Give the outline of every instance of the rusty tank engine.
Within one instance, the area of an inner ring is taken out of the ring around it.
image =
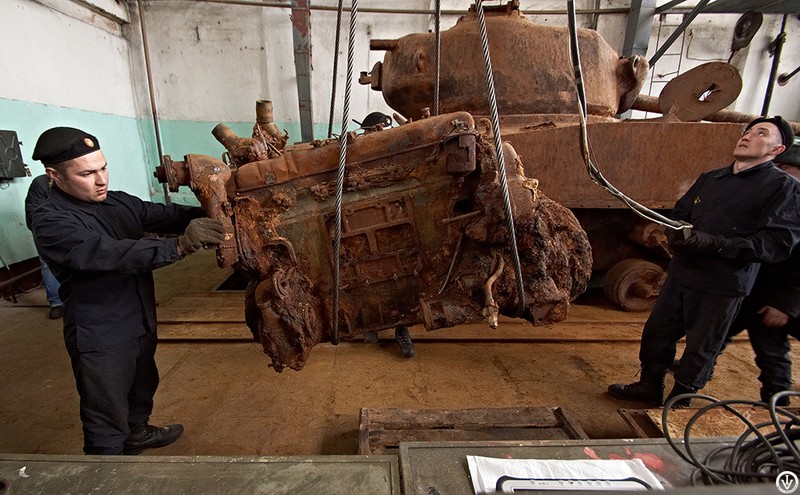
[[[221,123],[212,131],[226,149],[225,161],[193,153],[176,162],[166,156],[156,175],[175,192],[182,185],[189,185],[210,217],[222,220],[226,229],[225,241],[217,250],[218,265],[231,266],[246,277],[245,311],[247,323],[278,372],[285,368],[302,369],[314,345],[401,325],[423,324],[428,330],[485,320],[494,328],[499,314],[523,317],[536,326],[565,320],[570,302],[585,290],[591,271],[591,249],[585,233],[570,210],[541,194],[535,177],[529,177],[511,145],[504,146],[508,195],[512,206],[525,302],[521,307],[505,211],[496,157],[486,119],[476,120],[468,112],[454,112],[408,122],[398,127],[384,128],[382,124],[347,134],[346,173],[342,200],[340,259],[334,259],[335,208],[340,141],[332,139],[290,146],[272,121],[271,102],[259,101],[253,137],[241,138]],[[335,315],[333,297],[337,288],[333,266],[340,263],[339,312]],[[337,318],[338,336],[332,333]]]
[[[602,286],[608,299],[631,311],[650,309],[661,287],[669,258],[663,228],[635,215],[591,179],[579,147],[579,113],[567,27],[543,26],[530,21],[519,10],[519,2],[514,0],[503,6],[484,7],[502,140],[513,145],[524,165],[525,175],[538,179],[541,189],[549,198],[571,209],[587,233],[593,250],[593,285]],[[670,87],[670,102],[660,101],[661,108],[639,95],[649,67],[643,56],[621,58],[594,30],[577,29],[587,105],[588,135],[594,160],[611,183],[644,206],[666,214],[701,172],[730,162],[733,146],[741,131],[741,123],[697,121],[727,106],[737,95],[742,83],[735,68],[722,63]],[[385,52],[383,60],[361,75],[360,82],[383,94],[385,101],[403,117],[418,118],[435,108],[436,48],[434,33],[423,33],[392,40],[372,39],[370,49]],[[439,95],[439,112],[466,111],[479,118],[489,113],[477,13],[474,4],[456,25],[440,34]],[[644,120],[620,120],[614,116],[631,109],[654,110],[666,116]]]

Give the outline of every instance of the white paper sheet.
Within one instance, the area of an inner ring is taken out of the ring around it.
[[[624,460],[549,460],[527,459],[504,459],[476,456],[467,456],[468,464],[475,494],[479,495],[501,493],[514,493],[509,489],[500,492],[496,488],[498,479],[504,476],[525,480],[532,479],[532,482],[520,481],[507,483],[521,485],[526,483],[556,485],[561,490],[590,490],[609,485],[617,485],[606,490],[625,490],[624,484],[633,489],[637,487],[646,488],[637,481],[630,481],[626,483],[609,483],[588,480],[623,480],[633,478],[641,481],[656,490],[664,490],[662,484],[640,459]],[[541,482],[536,480],[558,480]]]

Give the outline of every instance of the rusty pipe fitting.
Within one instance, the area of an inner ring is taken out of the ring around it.
[[[266,124],[274,122],[273,108],[272,101],[268,100],[256,100],[256,122],[260,124]]]
[[[217,248],[217,262],[220,267],[232,266],[237,260],[237,247],[235,235],[235,230],[231,217],[231,208],[227,195],[226,186],[232,175],[231,169],[223,162],[217,159],[201,155],[190,154],[185,156],[185,166],[189,172],[189,184],[202,206],[208,217],[220,220],[224,227],[224,240]]]
[[[253,139],[266,139],[269,145],[279,150],[283,150],[288,140],[288,133],[282,132],[274,122],[273,105],[271,100],[256,100],[256,123],[253,130]],[[266,132],[266,136],[262,135]]]
[[[155,168],[154,175],[157,178],[159,183],[167,183],[171,192],[178,192],[180,185],[189,185],[190,181],[190,176],[187,164],[182,161],[173,161],[170,155],[162,155],[161,165]]]
[[[390,51],[398,48],[400,42],[396,39],[371,39],[370,42],[370,50],[375,51]]]
[[[260,139],[239,137],[227,126],[220,123],[212,130],[212,134],[227,150],[232,164],[237,166],[252,162],[270,158],[269,147],[264,136]]]
[[[226,149],[230,150],[237,147],[242,146],[245,139],[238,136],[227,126],[224,124],[220,123],[212,129],[212,134]]]
[[[494,329],[498,328],[499,308],[494,299],[492,293],[492,287],[494,283],[500,276],[504,268],[504,261],[502,256],[498,256],[499,261],[497,270],[491,275],[484,286],[485,306],[482,312],[483,315],[488,321],[490,328]]]

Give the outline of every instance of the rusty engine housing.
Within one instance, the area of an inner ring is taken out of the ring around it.
[[[338,330],[342,340],[390,327],[422,323],[429,330],[488,319],[496,326],[496,314],[518,315],[515,269],[504,210],[497,160],[489,134],[477,130],[472,114],[460,112],[414,121],[398,127],[348,134],[347,159],[342,212]],[[213,132],[226,147],[231,164],[203,155],[186,155],[181,162],[166,158],[156,174],[173,189],[189,184],[209,216],[224,221],[227,239],[218,249],[218,263],[245,274],[249,281],[244,300],[247,323],[279,372],[285,368],[302,369],[314,344],[332,340],[334,293],[333,249],[336,183],[340,146],[337,139],[287,146],[279,134],[263,132],[257,124],[252,138],[238,138],[223,126]],[[539,193],[537,180],[525,176],[522,164],[510,145],[504,151],[526,302],[519,315],[537,326],[565,320],[570,301],[584,291],[591,272],[591,251],[586,235],[570,211]]]

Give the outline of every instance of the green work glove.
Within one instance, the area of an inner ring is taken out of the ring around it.
[[[209,246],[216,246],[224,240],[224,228],[222,222],[216,219],[208,218],[203,217],[192,220],[188,225],[183,235],[178,238],[178,245],[183,255],[189,255],[201,249],[205,249]]]

